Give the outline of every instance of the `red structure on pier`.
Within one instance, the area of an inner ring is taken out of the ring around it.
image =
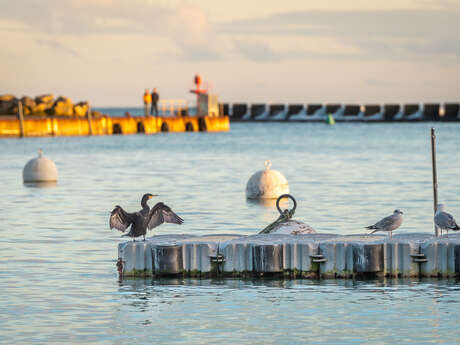
[[[208,93],[207,92],[207,90],[201,88],[202,80],[201,76],[198,74],[196,74],[194,78],[194,84],[196,85],[196,89],[193,89],[189,91],[197,95],[197,103],[196,101],[197,107],[197,115],[200,114],[200,95]]]

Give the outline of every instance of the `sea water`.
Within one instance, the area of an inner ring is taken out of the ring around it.
[[[163,343],[192,344],[323,344],[390,343],[413,344],[431,343],[456,344],[460,335],[458,329],[460,286],[456,280],[296,281],[270,280],[118,280],[115,263],[121,233],[108,228],[108,214],[117,203],[130,212],[139,209],[142,193],[160,194],[149,202],[163,201],[185,220],[184,225],[164,224],[148,235],[175,233],[205,234],[222,233],[255,234],[279,216],[274,205],[246,202],[244,185],[253,173],[264,168],[264,160],[271,160],[273,168],[284,174],[298,203],[294,218],[308,223],[319,232],[347,234],[367,232],[363,228],[398,209],[404,210],[404,222],[398,232],[433,232],[433,212],[430,137],[430,126],[437,128],[437,147],[439,198],[451,213],[460,217],[460,182],[459,123],[338,124],[331,126],[320,123],[232,123],[229,133],[166,133],[151,135],[1,139],[0,182],[0,344],[159,344]],[[55,187],[40,188],[22,185],[22,168],[40,149],[55,162],[59,172],[59,182]]]

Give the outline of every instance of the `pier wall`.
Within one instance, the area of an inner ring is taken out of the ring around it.
[[[207,116],[203,117],[133,117],[129,116],[121,117],[102,116],[91,119],[91,129],[88,119],[82,118],[45,117],[24,119],[24,136],[76,136],[97,135],[136,134],[140,133],[149,134],[164,132],[183,132],[192,131],[217,132],[229,130],[229,116],[211,117]],[[13,117],[4,117],[0,119],[0,136],[7,137],[11,136],[16,137],[20,136],[20,124],[19,120]]]
[[[441,120],[448,121],[455,121],[459,119],[460,117],[460,104],[452,103],[446,103],[444,106],[444,115]]]
[[[333,278],[378,277],[449,277],[460,276],[460,234],[455,234],[447,238],[438,238],[426,233],[395,234],[391,240],[384,235],[361,235],[313,234],[300,235],[262,234],[250,236],[230,235],[232,234],[199,236],[185,235],[167,235],[155,236],[144,242],[121,242],[118,247],[118,257],[124,261],[124,276],[151,276],[155,277],[177,275],[199,277],[221,276],[226,277],[249,277],[274,276],[290,278]]]
[[[329,114],[333,115],[336,121],[374,121],[372,122],[381,121],[391,122],[396,121],[403,122],[426,121],[460,121],[460,103],[427,103],[423,104],[419,103],[401,104],[370,104],[366,105],[356,104],[337,104],[333,103],[327,104],[312,103],[304,106],[300,103],[286,104],[274,103],[270,104],[258,103],[251,104],[243,103],[223,103],[222,107],[229,117],[231,121],[325,121]]]
[[[356,104],[346,104],[344,110],[344,116],[358,116],[361,110],[361,106]]]
[[[323,107],[323,105],[319,104],[309,104],[307,107],[307,115],[312,115]]]
[[[380,105],[374,104],[368,104],[364,106],[364,116],[371,116],[380,113],[382,108]]]
[[[242,118],[248,111],[248,105],[243,103],[234,103],[232,106],[232,110],[231,115],[232,119],[242,119]]]
[[[268,107],[264,104],[260,104],[256,103],[257,104],[252,104],[250,107],[250,118],[253,119],[265,113],[267,108]]]
[[[304,109],[304,105],[302,104],[289,104],[287,108],[287,119],[293,115],[295,115],[299,113]]]
[[[423,117],[424,120],[431,121],[438,121],[441,119],[440,114],[440,104],[424,104]]]

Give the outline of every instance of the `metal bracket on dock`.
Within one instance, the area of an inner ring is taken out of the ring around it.
[[[221,254],[216,255],[218,256],[210,256],[210,258],[211,262],[220,264],[225,262],[225,259],[223,255]]]
[[[215,256],[209,256],[211,263],[216,263],[217,273],[218,274],[222,273],[224,268],[225,258],[222,254],[218,254]]]
[[[312,263],[322,263],[327,261],[327,259],[321,254],[317,254],[313,255],[310,255],[310,256]]]
[[[428,261],[428,260],[425,255],[426,254],[420,253],[416,253],[418,254],[410,254],[410,255],[415,263],[420,263],[420,264]]]

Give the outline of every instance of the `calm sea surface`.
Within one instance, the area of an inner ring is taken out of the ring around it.
[[[188,133],[99,137],[0,139],[0,344],[154,344],[169,343],[192,344],[356,344],[369,342],[376,344],[454,344],[459,342],[460,286],[457,281],[435,280],[339,281],[135,280],[118,281],[115,265],[120,232],[108,230],[108,214],[116,203],[131,211],[138,210],[142,193],[155,193],[186,221],[183,225],[161,225],[156,234],[179,233],[207,234],[214,233],[254,234],[278,217],[274,206],[247,203],[244,192],[247,179],[269,159],[273,167],[285,175],[298,202],[295,218],[307,222],[319,231],[348,234],[365,232],[363,227],[400,208],[405,212],[405,221],[398,232],[433,231],[431,169],[429,123],[395,124],[351,124],[248,123],[233,124],[229,133]],[[437,124],[439,197],[450,212],[460,218],[460,124]],[[59,173],[58,186],[49,188],[28,187],[22,184],[22,167],[40,149],[56,163]]]

